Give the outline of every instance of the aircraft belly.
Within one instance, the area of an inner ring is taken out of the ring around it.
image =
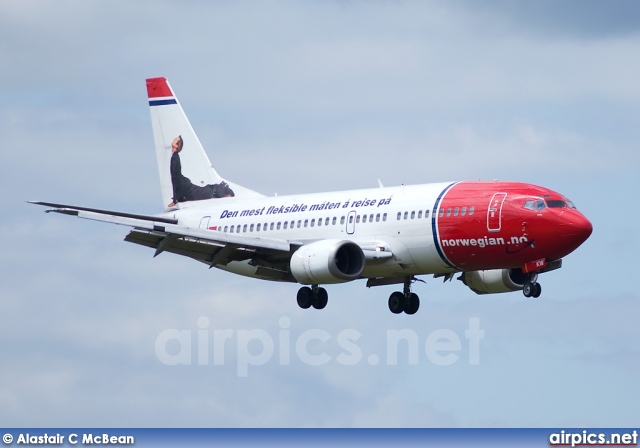
[[[407,245],[419,271],[426,274],[437,273],[451,270],[442,259],[438,253],[433,241],[433,239],[430,235],[426,236],[414,237],[407,241]]]

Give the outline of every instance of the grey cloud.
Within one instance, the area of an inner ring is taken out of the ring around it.
[[[529,31],[538,37],[547,38],[568,38],[581,39],[616,38],[632,35],[637,35],[640,31],[640,6],[634,0],[616,0],[609,2],[604,2],[596,0],[572,1],[562,1],[544,0],[532,2],[525,2],[514,0],[491,0],[483,2],[464,2],[469,12],[479,14],[481,19],[486,19],[487,14],[493,18],[495,23],[511,30]]]

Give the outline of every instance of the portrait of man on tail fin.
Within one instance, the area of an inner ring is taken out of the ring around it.
[[[170,171],[173,190],[173,201],[167,206],[174,207],[181,202],[202,200],[216,198],[231,197],[235,196],[233,191],[225,181],[218,184],[211,184],[203,186],[199,186],[192,183],[190,179],[182,174],[182,170],[180,156],[184,144],[182,136],[178,135],[172,142],[171,148],[172,154],[170,164]]]

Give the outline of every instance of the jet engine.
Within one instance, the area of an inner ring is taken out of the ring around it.
[[[531,280],[531,274],[527,274],[523,273],[522,269],[493,269],[495,270],[472,271],[463,272],[459,279],[472,290],[478,294],[485,294],[509,292],[523,289],[525,283],[529,281],[535,281],[535,278]]]
[[[359,278],[365,266],[365,257],[363,251],[356,243],[346,240],[323,240],[302,246],[292,255],[290,263],[291,273],[300,284],[317,284],[340,283],[349,281]]]

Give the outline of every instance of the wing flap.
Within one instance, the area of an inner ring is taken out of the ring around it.
[[[180,238],[158,232],[152,232],[141,230],[132,230],[124,239],[125,241],[156,249],[165,242],[168,242],[162,250],[168,252],[188,257],[212,266],[219,264],[226,264],[222,256],[218,256],[225,249],[238,249],[230,244],[226,246],[214,244],[209,241]],[[226,256],[230,257],[235,255],[234,250]],[[244,258],[246,258],[250,251],[245,251]],[[233,258],[241,258],[237,256]]]

